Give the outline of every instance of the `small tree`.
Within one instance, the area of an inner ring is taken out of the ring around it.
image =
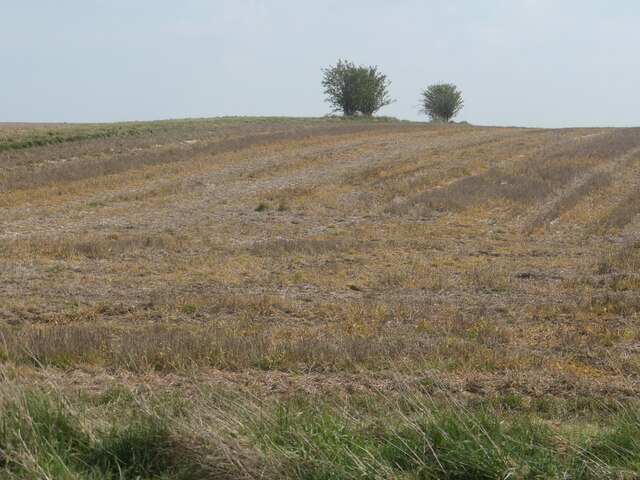
[[[446,83],[441,83],[428,86],[422,93],[422,103],[423,107],[421,112],[426,114],[433,120],[439,120],[450,121],[461,109],[464,103],[460,92],[455,85]]]
[[[393,102],[389,97],[387,88],[391,84],[385,75],[377,71],[377,66],[357,66],[352,62],[339,60],[337,65],[323,70],[324,76],[322,83],[327,97],[326,101],[332,104],[334,112],[342,111],[345,116],[358,115],[371,116],[381,108]]]

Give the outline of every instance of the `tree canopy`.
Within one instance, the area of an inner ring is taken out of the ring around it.
[[[342,112],[345,116],[358,115],[371,116],[381,108],[393,102],[387,93],[390,82],[386,76],[378,71],[376,66],[357,66],[352,62],[339,60],[336,65],[323,70],[324,74],[322,85],[326,88],[324,92],[327,96],[326,101],[331,103],[334,112]]]
[[[422,93],[422,112],[429,116],[433,120],[439,120],[450,121],[461,109],[464,103],[462,99],[462,95],[455,85],[447,83],[440,83],[428,86]]]

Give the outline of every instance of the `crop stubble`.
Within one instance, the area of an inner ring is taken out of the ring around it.
[[[568,395],[581,391],[626,397],[640,394],[638,312],[640,240],[637,202],[640,134],[639,129],[576,129],[554,130],[297,120],[190,124],[119,135],[0,152],[0,271],[0,356],[16,365],[57,368],[150,372],[222,371],[262,379],[269,375],[321,374],[355,384],[380,374],[413,376],[435,371],[449,382],[485,386],[475,391],[494,391],[507,384]],[[2,131],[10,139],[13,126]]]

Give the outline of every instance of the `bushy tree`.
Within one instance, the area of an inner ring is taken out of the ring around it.
[[[461,109],[464,103],[460,92],[455,85],[446,83],[441,83],[428,86],[422,93],[422,112],[429,116],[433,120],[439,120],[450,121]]]
[[[326,88],[324,92],[327,96],[326,101],[332,104],[333,110],[337,112],[341,111],[345,116],[358,115],[371,116],[381,108],[391,103],[387,88],[391,84],[386,76],[378,71],[376,66],[357,66],[352,62],[339,60],[336,65],[323,70],[324,74],[322,85]]]

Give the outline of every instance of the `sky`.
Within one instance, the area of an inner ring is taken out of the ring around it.
[[[535,127],[640,126],[640,1],[632,0],[54,0],[0,0],[0,122],[100,122],[226,116],[322,116],[332,112],[321,87],[322,71],[341,59],[364,65],[374,65],[392,81],[388,91],[395,102],[377,113],[412,120],[426,120],[420,113],[420,92],[432,83],[445,82],[457,85],[466,103],[456,120],[482,125],[506,125]]]

